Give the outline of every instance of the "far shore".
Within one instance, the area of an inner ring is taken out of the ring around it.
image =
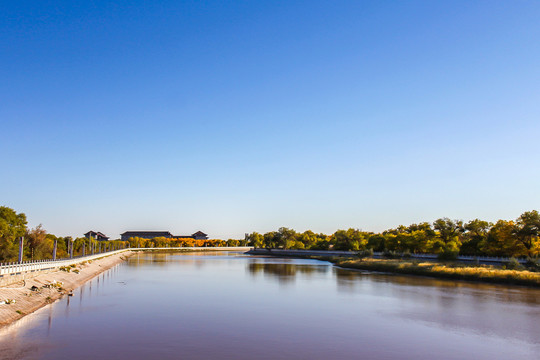
[[[425,276],[444,279],[472,281],[478,282],[535,287],[540,287],[540,273],[526,270],[513,270],[491,265],[473,265],[454,262],[446,262],[442,263],[430,261],[424,261],[392,259],[373,259],[338,259],[332,262],[337,266],[344,268],[370,271],[394,273],[409,275]]]
[[[366,257],[361,259],[353,254],[349,256],[344,255],[336,256],[328,256],[325,251],[321,251],[321,255],[316,255],[317,251],[312,251],[307,254],[298,253],[285,255],[282,253],[265,252],[264,254],[250,253],[265,256],[304,258],[328,261],[341,268],[387,273],[395,273],[404,275],[425,276],[429,277],[453,280],[460,280],[499,284],[524,286],[533,287],[540,287],[540,272],[529,271],[524,269],[506,269],[501,266],[468,264],[450,261],[444,262],[425,260],[397,259],[378,259]]]

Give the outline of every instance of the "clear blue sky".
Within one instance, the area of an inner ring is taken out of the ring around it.
[[[116,237],[125,230],[169,230],[175,233],[207,232],[212,238],[241,238],[245,232],[274,230],[281,226],[327,233],[350,227],[374,231],[445,216],[462,219],[514,219],[526,210],[540,209],[540,1],[304,1],[5,1],[0,4],[0,204],[27,214],[30,227],[41,223],[52,234],[78,236],[91,229]]]

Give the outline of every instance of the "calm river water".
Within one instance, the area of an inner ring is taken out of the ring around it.
[[[381,274],[370,274],[336,268],[324,261],[251,257],[236,253],[213,252],[190,254],[139,254],[78,288],[73,297],[67,297],[0,331],[0,359],[275,359],[540,359],[540,291],[526,288],[488,285]]]

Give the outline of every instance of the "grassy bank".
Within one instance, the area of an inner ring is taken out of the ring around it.
[[[449,263],[425,262],[409,260],[383,259],[358,259],[326,258],[339,267],[371,271],[397,273],[401,274],[427,276],[432,277],[448,279],[474,281],[494,283],[520,285],[540,287],[540,273],[523,270],[510,270],[495,266],[485,265],[470,265],[459,263]]]

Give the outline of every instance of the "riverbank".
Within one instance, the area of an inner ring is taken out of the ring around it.
[[[511,285],[517,285],[535,287],[540,287],[540,272],[535,272],[524,270],[515,270],[505,269],[501,266],[468,264],[460,262],[441,262],[428,260],[410,259],[386,259],[366,258],[360,259],[350,253],[326,251],[313,251],[286,250],[259,251],[258,249],[247,253],[254,255],[303,258],[315,259],[328,261],[342,268],[379,272],[395,273],[407,275],[413,275],[454,280],[460,280]]]
[[[534,287],[540,287],[540,273],[523,270],[510,270],[495,266],[489,265],[474,266],[460,263],[445,263],[387,259],[327,259],[337,266],[344,268],[372,271],[396,273],[410,275],[416,275],[447,279],[472,281],[492,283],[529,286]]]
[[[9,285],[0,288],[0,327],[7,325],[49,304],[66,295],[83,284],[96,276],[120,263],[133,253],[128,251],[118,254],[112,255],[92,261],[89,261],[37,275],[33,278]]]

